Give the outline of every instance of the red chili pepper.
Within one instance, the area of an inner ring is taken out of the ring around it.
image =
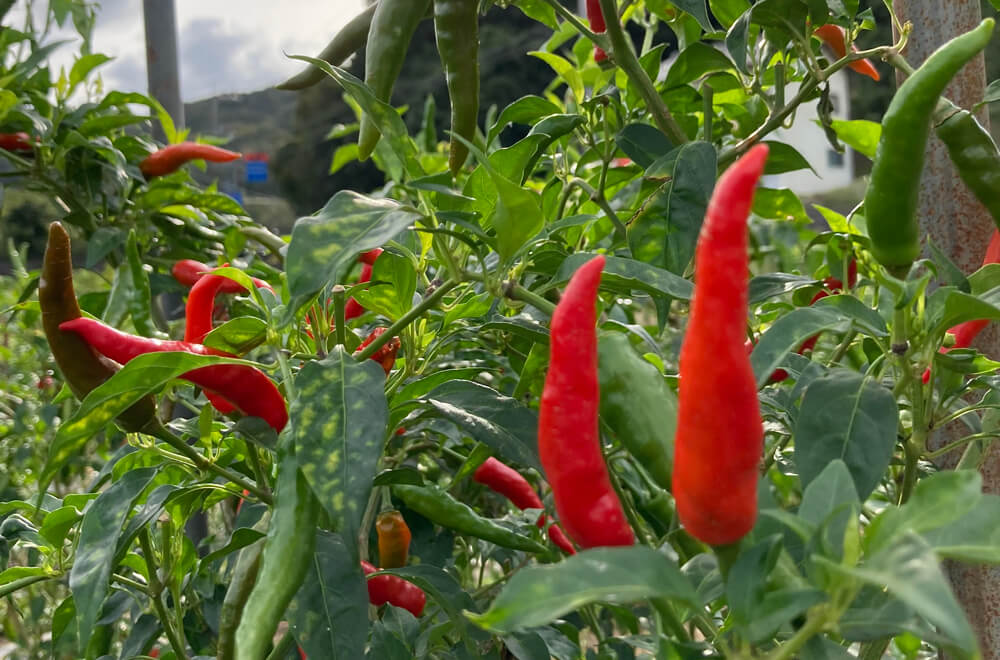
[[[365,308],[352,297],[345,303],[345,321],[349,321],[360,316],[364,313]],[[371,280],[373,268],[367,261],[363,266],[361,274],[358,283],[368,282]]]
[[[378,606],[388,603],[407,610],[418,617],[422,614],[426,603],[426,596],[420,588],[404,579],[393,575],[380,575],[367,580],[367,586],[370,604]],[[362,561],[361,566],[365,575],[370,575],[378,570],[370,563]]]
[[[32,152],[34,146],[30,135],[25,132],[17,132],[13,133],[0,133],[0,149],[17,153]]]
[[[204,160],[217,163],[228,162],[242,158],[242,154],[211,145],[192,142],[183,142],[165,147],[152,153],[141,162],[139,168],[147,179],[172,173],[191,160]]]
[[[955,340],[952,346],[939,348],[939,352],[946,353],[955,348],[969,348],[977,336],[991,322],[987,320],[970,320],[957,325],[946,331],[954,336]],[[994,229],[991,240],[988,246],[983,262],[983,266],[1000,262],[1000,230]],[[929,383],[931,370],[929,366],[922,375],[922,382],[925,384]]]
[[[235,282],[219,275],[208,274],[200,277],[190,291],[186,307],[186,313],[184,341],[189,343],[202,344],[208,333],[212,331],[214,323],[214,303],[216,295],[227,282]],[[205,389],[205,396],[213,406],[222,414],[231,414],[236,407],[224,398]]]
[[[300,660],[307,660],[307,657],[305,653],[300,646],[299,648],[298,646],[298,651],[300,658]]]
[[[279,433],[287,423],[288,415],[285,401],[275,384],[262,372],[253,366],[228,364],[204,367],[184,373],[181,377],[228,400],[243,414],[261,417]],[[60,324],[60,330],[78,333],[97,352],[123,365],[138,356],[146,353],[177,351],[201,355],[229,355],[223,352],[198,344],[180,341],[166,341],[127,334],[96,320],[85,318],[80,318]]]
[[[531,509],[545,509],[542,501],[530,483],[517,471],[492,456],[478,467],[473,476],[475,481],[506,497],[518,508],[522,510]],[[575,554],[575,548],[558,526],[554,523],[548,527],[548,534],[553,543],[569,554]],[[543,527],[547,519],[546,515],[542,512],[536,523],[539,528]]]
[[[606,32],[606,23],[601,9],[599,0],[587,0],[586,6],[589,25],[592,31],[598,34]],[[599,63],[607,59],[607,53],[601,48],[595,45],[594,50],[594,55],[595,61]]]
[[[370,358],[380,364],[383,368],[387,376],[391,371],[395,362],[397,353],[401,346],[400,341],[398,337],[394,337],[379,348]],[[381,327],[373,330],[364,341],[360,344],[355,353],[359,353],[387,330]]]
[[[358,259],[361,263],[373,266],[377,258],[382,254],[383,250],[380,248],[375,248],[359,255]]]
[[[211,272],[214,268],[196,260],[184,259],[175,263],[171,272],[176,281],[186,287],[192,287],[207,273]],[[246,289],[236,281],[228,278],[222,278],[226,281],[220,286],[219,293],[232,294],[245,293]],[[274,292],[271,284],[259,278],[252,277],[253,284],[259,288],[265,288]]]
[[[552,316],[550,327],[550,361],[541,399],[538,432],[539,455],[553,492],[556,511],[569,536],[583,547],[633,545],[634,536],[610,479],[602,452],[598,425],[599,393],[595,305],[605,257],[597,256],[579,268],[569,282]]]
[[[846,55],[846,46],[845,42],[846,32],[844,28],[834,24],[829,24],[818,27],[814,34],[830,47],[839,60]],[[869,60],[865,59],[849,63],[849,68],[876,81],[880,81],[880,75]],[[857,48],[852,44],[852,51],[856,52]]]
[[[756,521],[758,468],[763,448],[763,429],[755,378],[745,346],[745,330],[748,307],[748,235],[747,222],[757,182],[761,176],[768,153],[767,145],[757,145],[725,172],[714,189],[696,247],[695,289],[680,355],[680,383],[673,488],[679,519],[689,533],[707,544],[720,545],[734,543],[750,531]]]

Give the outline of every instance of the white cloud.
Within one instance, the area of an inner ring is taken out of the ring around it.
[[[274,84],[295,73],[302,67],[302,63],[285,57],[284,53],[316,55],[333,35],[365,6],[363,0],[338,0],[321,2],[305,0],[176,0],[181,87],[183,100],[192,101],[218,94],[255,91]],[[107,89],[146,91],[145,42],[141,0],[102,0],[94,35],[94,50],[117,58],[102,70]],[[52,59],[55,65],[70,65],[73,53],[66,47]]]

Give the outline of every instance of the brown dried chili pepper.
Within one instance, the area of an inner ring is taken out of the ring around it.
[[[493,457],[489,457],[474,472],[473,479],[507,498],[518,508],[522,510],[531,509],[540,509],[544,511],[544,506],[539,496],[529,482],[517,471]],[[575,554],[576,550],[562,531],[556,524],[552,522],[547,531],[551,541],[558,547],[569,554]],[[548,517],[543,513],[539,517],[536,524],[540,528],[544,526]]]
[[[288,422],[288,414],[285,400],[275,385],[261,370],[248,365],[226,364],[203,367],[184,373],[180,377],[216,394],[231,402],[237,410],[246,415],[261,417],[279,433]],[[153,352],[185,352],[200,355],[231,356],[203,345],[180,341],[166,341],[130,335],[98,321],[84,318],[79,318],[59,325],[61,330],[77,333],[93,348],[106,357],[123,364],[140,355]]]
[[[712,546],[737,542],[753,527],[757,514],[757,484],[763,445],[763,429],[755,378],[744,342],[748,305],[749,256],[747,220],[768,153],[767,145],[757,145],[725,172],[714,189],[696,247],[694,296],[680,354],[679,404],[673,476],[673,492],[680,521],[689,533]]]
[[[609,476],[602,452],[598,423],[600,401],[595,307],[604,258],[598,255],[579,268],[569,282],[552,316],[550,327],[550,360],[540,405],[538,437],[540,459],[553,492],[556,511],[563,526],[571,538],[584,548],[633,545],[634,536]]]
[[[409,547],[412,539],[412,535],[401,513],[396,510],[389,510],[379,514],[376,521],[376,528],[380,563],[383,568],[396,568],[407,565]]]
[[[177,170],[186,163],[193,160],[204,160],[218,163],[229,162],[242,158],[242,154],[211,145],[192,142],[183,142],[165,147],[154,152],[144,159],[139,166],[144,176],[148,179],[169,174]]]
[[[43,327],[53,356],[67,384],[76,397],[81,400],[120,369],[117,364],[97,353],[78,335],[60,329],[60,324],[81,318],[81,313],[73,286],[71,246],[69,235],[59,222],[52,222],[50,226],[38,291]],[[151,431],[159,426],[154,397],[148,395],[118,416],[118,421],[126,431]]]

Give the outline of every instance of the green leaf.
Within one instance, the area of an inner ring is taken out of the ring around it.
[[[874,160],[877,145],[881,135],[881,123],[865,120],[843,120],[833,119],[832,127],[839,139],[852,148],[870,158]]]
[[[503,109],[489,131],[487,144],[491,144],[496,137],[511,123],[530,124],[548,115],[559,113],[561,109],[555,104],[548,100],[538,96],[529,95],[520,98],[513,102]]]
[[[662,296],[689,301],[693,293],[693,286],[691,282],[667,271],[636,260],[607,256],[601,282],[601,289],[624,293],[630,293],[637,290],[656,296]],[[558,286],[568,281],[575,271],[586,262],[592,259],[595,255],[584,253],[574,253],[565,259],[548,286]]]
[[[749,303],[756,304],[806,287],[818,285],[814,278],[784,273],[770,273],[751,278],[749,286]]]
[[[239,359],[174,352],[164,352],[141,355],[132,360],[109,379],[89,393],[74,414],[60,426],[50,447],[46,463],[39,481],[40,492],[45,490],[52,478],[69,458],[79,452],[89,439],[95,435],[116,417],[144,396],[156,390],[182,374],[197,368],[218,364],[253,364]]]
[[[750,9],[750,2],[747,0],[709,0],[709,4],[712,14],[725,26],[730,26],[742,16],[746,11]]]
[[[317,535],[315,550],[307,577],[291,602],[286,614],[297,643],[308,657],[352,660],[363,657],[368,628],[367,611],[368,596],[364,579],[353,556],[340,534],[320,530]]]
[[[754,214],[766,219],[784,220],[798,224],[807,225],[812,222],[807,214],[801,201],[795,193],[788,189],[775,189],[760,187],[755,194],[752,210]]]
[[[704,42],[696,41],[680,52],[668,71],[664,85],[666,89],[681,86],[696,80],[709,73],[724,71],[736,71],[733,62],[722,52]]]
[[[417,148],[407,131],[405,124],[396,109],[375,97],[371,90],[361,81],[344,69],[331,65],[325,61],[310,57],[291,55],[291,59],[298,59],[315,65],[331,76],[362,109],[365,115],[371,119],[385,140],[380,140],[403,165],[410,178],[418,178],[425,173],[419,162]]]
[[[157,474],[157,468],[140,468],[127,473],[94,501],[86,513],[81,524],[79,541],[69,579],[69,584],[76,606],[76,619],[78,628],[79,650],[85,649],[95,626],[102,605],[107,595],[116,543],[126,517],[141,494]]]
[[[615,548],[598,548],[585,550],[556,564],[529,567],[516,572],[486,612],[480,615],[466,614],[473,622],[493,632],[506,633],[542,626],[586,605],[597,602],[628,603],[654,598],[665,598],[682,602],[692,607],[698,607],[698,594],[669,557],[645,546]]]
[[[714,33],[715,29],[708,15],[705,0],[672,0],[674,5],[681,10],[686,12],[695,18],[704,31]]]
[[[261,344],[266,340],[267,323],[260,318],[249,316],[242,316],[230,320],[215,328],[204,337],[203,344],[236,355],[244,355]]]
[[[442,369],[409,383],[398,390],[393,397],[391,406],[395,407],[422,397],[437,387],[451,380],[470,380],[485,371],[477,367],[467,367],[465,368]]]
[[[940,512],[953,518],[952,522],[933,530],[921,533],[939,557],[974,563],[1000,564],[1000,496],[992,494],[984,494],[976,502],[975,506],[965,516],[957,513],[962,510],[945,511],[940,507]],[[959,504],[964,508],[965,501]]]
[[[976,638],[962,609],[956,599],[932,549],[919,535],[909,533],[891,547],[873,556],[866,565],[856,568],[848,568],[817,558],[829,570],[861,580],[878,588],[887,588],[889,592],[908,605],[950,639],[949,646],[967,656],[979,657]]]
[[[798,516],[815,527],[821,526],[831,514],[848,504],[858,509],[860,504],[852,476],[845,462],[840,459],[835,459],[828,464],[816,478],[812,480],[804,490],[802,500],[798,512]]]
[[[554,53],[539,51],[530,51],[526,54],[540,59],[550,66],[557,75],[567,84],[578,103],[585,99],[585,89],[583,79],[580,73],[574,65],[564,58]]]
[[[331,517],[335,528],[346,538],[355,539],[367,504],[388,424],[388,408],[384,392],[385,374],[382,368],[370,359],[359,364],[339,347],[324,360],[307,364],[296,377],[298,395],[290,406],[291,438],[295,444],[297,461],[310,486]],[[352,542],[349,546],[353,554],[358,547]]]
[[[786,356],[797,349],[806,339],[821,331],[837,327],[844,323],[847,319],[834,308],[827,306],[813,306],[804,308],[799,308],[778,319],[760,338],[751,355],[751,361],[757,381],[758,387],[763,387],[768,381],[771,375],[781,364]]]
[[[647,170],[647,176],[664,176],[670,178],[654,195],[654,199],[646,201],[642,210],[628,226],[629,246],[635,259],[679,275],[683,273],[693,257],[695,245],[714,185],[717,166],[715,149],[711,144],[704,142],[693,142],[682,146],[653,163]]]
[[[432,408],[441,416],[450,421],[474,439],[490,447],[501,457],[517,464],[534,468],[542,474],[542,468],[537,455],[537,413],[516,400],[481,384],[465,380],[451,380],[430,391],[420,403]]]
[[[803,169],[808,169],[816,173],[804,156],[792,146],[786,143],[774,141],[764,141],[769,147],[769,152],[764,173],[766,175],[778,174]]]
[[[366,289],[361,289],[354,293],[355,299],[364,307],[396,321],[411,308],[416,287],[416,274],[412,262],[406,257],[389,252],[383,252],[373,266],[371,281],[375,283]]]
[[[289,311],[295,311],[327,283],[340,281],[354,262],[358,253],[380,246],[391,240],[409,226],[423,218],[416,210],[389,199],[372,199],[351,191],[342,191],[335,194],[317,214],[298,219],[293,228],[291,241],[287,248],[286,269],[291,297]]]
[[[465,592],[452,575],[437,566],[422,564],[386,570],[385,573],[399,576],[417,585],[437,604],[445,611],[458,630],[461,637],[468,640],[481,641],[489,637],[479,630],[468,627],[462,611],[475,612],[479,609],[469,594]]]
[[[891,392],[865,376],[844,370],[838,370],[815,380],[808,386],[799,413],[794,435],[794,456],[803,486],[808,486],[832,460],[841,459],[847,464],[860,499],[865,500],[879,483],[889,465],[896,442],[898,418],[897,404]]]
[[[642,123],[633,123],[625,126],[615,137],[616,145],[631,159],[638,165],[644,168],[648,167],[661,157],[669,153],[675,147],[664,134],[654,126]]]
[[[730,570],[726,583],[726,598],[735,623],[743,627],[753,620],[760,611],[760,607],[770,574],[774,568],[781,551],[781,535],[774,535],[763,540],[750,548],[741,550]]]

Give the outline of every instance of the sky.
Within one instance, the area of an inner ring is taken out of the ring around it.
[[[284,53],[315,56],[342,26],[361,10],[364,0],[175,0],[182,98],[187,103],[220,94],[252,92],[273,85],[296,72],[303,66],[302,62],[288,59]],[[107,89],[147,92],[142,0],[102,0],[94,35],[94,50],[116,58],[100,69]],[[73,52],[68,46],[51,59],[55,65],[71,65]]]

